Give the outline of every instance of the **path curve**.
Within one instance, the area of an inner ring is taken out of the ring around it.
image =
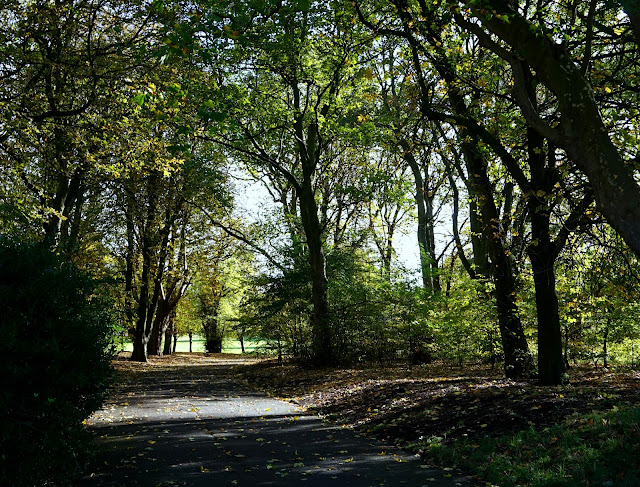
[[[99,450],[93,471],[82,479],[81,487],[106,486],[168,486],[399,486],[403,485],[440,487],[473,486],[472,481],[456,472],[438,469],[424,464],[420,458],[381,442],[360,436],[352,430],[327,422],[291,403],[269,397],[240,383],[234,369],[249,363],[246,359],[202,355],[197,361],[175,358],[164,362],[160,358],[149,364],[140,364],[118,384],[105,406],[88,420],[88,427],[94,434]]]

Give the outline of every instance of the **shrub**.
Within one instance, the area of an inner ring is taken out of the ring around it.
[[[114,321],[109,307],[96,293],[97,283],[70,263],[64,261],[42,245],[12,243],[0,238],[0,335],[6,347],[0,355],[0,372],[4,385],[0,392],[0,413],[3,417],[0,435],[0,485],[68,485],[81,474],[80,469],[86,455],[85,441],[88,435],[84,432],[83,421],[102,404],[108,384],[112,376],[110,361],[112,355],[110,341]]]

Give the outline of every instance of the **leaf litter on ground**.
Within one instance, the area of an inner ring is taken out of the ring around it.
[[[437,438],[444,444],[462,440],[478,440],[487,436],[498,437],[531,428],[545,429],[573,416],[579,417],[598,411],[605,411],[621,405],[637,405],[640,400],[640,374],[636,372],[616,372],[587,368],[572,368],[570,384],[563,386],[539,386],[533,381],[515,381],[504,378],[500,371],[484,366],[468,366],[462,369],[439,364],[411,367],[401,364],[376,367],[308,369],[292,363],[279,364],[274,361],[264,361],[243,368],[239,371],[248,383],[275,396],[287,398],[329,419],[402,445],[413,443],[422,438]]]

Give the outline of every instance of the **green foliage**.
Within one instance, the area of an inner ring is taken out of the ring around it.
[[[640,285],[637,272],[637,260],[609,227],[598,229],[594,236],[598,236],[598,242],[594,242],[578,237],[580,242],[578,248],[564,258],[562,267],[563,275],[559,280],[559,295],[562,312],[563,324],[568,359],[577,362],[587,361],[599,365],[608,365],[612,363],[634,363],[633,348],[633,341],[638,339],[639,335],[637,324],[640,311],[638,304]]]
[[[380,362],[395,358],[399,337],[395,329],[399,325],[400,321],[393,304],[392,288],[375,267],[369,263],[371,257],[365,252],[349,248],[334,250],[328,257],[329,294],[332,305],[332,322],[338,355],[345,362],[375,361]]]
[[[310,355],[310,345],[311,335],[309,321],[311,310],[311,286],[306,253],[300,250],[300,246],[295,244],[290,248],[281,249],[282,257],[288,261],[288,266],[284,267],[280,273],[274,275],[266,274],[255,275],[250,285],[250,290],[241,304],[242,315],[238,319],[247,337],[265,340],[270,353],[275,351],[279,354],[290,354],[295,357],[308,359]]]
[[[69,263],[62,260],[42,245],[16,244],[0,239],[0,331],[5,347],[0,357],[0,374],[3,380],[0,402],[3,426],[0,435],[0,484],[22,486],[68,484],[78,476],[87,451],[83,423],[90,413],[100,407],[112,375],[110,362],[112,355],[110,342],[114,321],[110,306],[101,299],[96,282]]]
[[[435,356],[449,364],[461,366],[465,363],[486,362],[495,363],[502,353],[496,321],[494,303],[491,294],[491,284],[483,281],[469,279],[462,269],[457,269],[458,274],[454,283],[448,293],[440,298],[429,314],[429,320],[433,323],[434,349]]]
[[[187,293],[183,299],[181,299],[176,309],[176,315],[174,323],[174,334],[179,335],[198,334],[203,332],[202,323],[198,315],[198,307],[197,298],[193,297],[193,293]]]

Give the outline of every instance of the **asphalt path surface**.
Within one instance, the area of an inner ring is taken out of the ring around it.
[[[325,421],[290,402],[269,397],[242,384],[233,370],[247,361],[212,358],[199,363],[144,368],[132,378],[120,382],[105,406],[88,420],[88,426],[95,436],[98,452],[93,470],[82,479],[81,486],[286,486],[422,486],[441,487],[474,485],[459,472],[431,467],[420,458],[377,440],[360,436],[353,430]]]

